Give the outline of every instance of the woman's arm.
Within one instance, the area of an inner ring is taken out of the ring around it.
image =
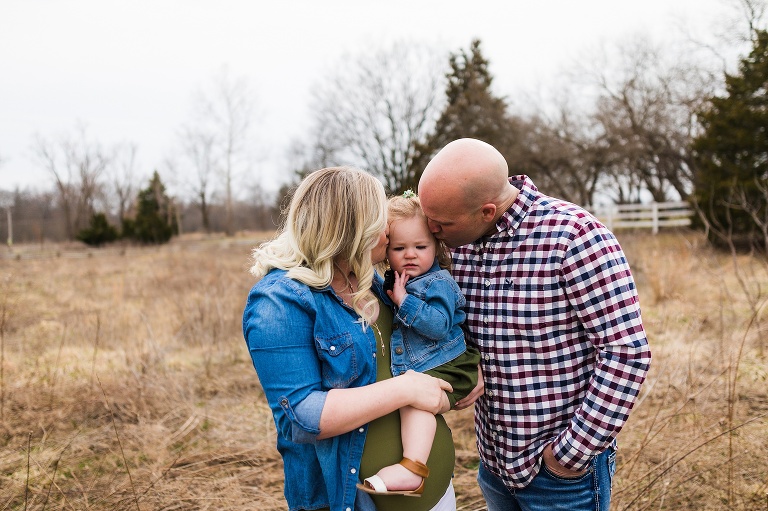
[[[319,431],[317,420],[318,414],[306,416],[296,413],[308,397],[314,397],[313,403],[319,402],[318,395],[322,395],[322,369],[313,338],[313,320],[312,299],[309,289],[280,275],[279,271],[268,275],[250,292],[243,316],[243,326],[244,336],[262,389],[272,410],[277,428],[282,436],[297,443],[312,441]]]
[[[310,305],[312,300],[303,287],[288,279],[253,289],[244,312],[244,333],[256,371],[275,418],[278,429],[284,437],[297,443],[332,437],[352,430],[402,407],[409,405],[436,413],[449,404],[443,390],[452,390],[448,382],[420,373],[410,372],[388,380],[357,388],[324,390],[322,371],[313,336],[313,316]]]
[[[362,387],[330,390],[325,401],[320,420],[320,433],[317,438],[324,439],[343,434],[405,406],[412,406],[434,414],[446,412],[450,405],[445,392],[452,392],[452,387],[448,382],[422,373],[408,371],[399,376]]]

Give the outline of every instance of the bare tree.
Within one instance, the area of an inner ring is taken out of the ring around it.
[[[312,107],[316,123],[316,146],[333,155],[337,162],[357,165],[381,178],[389,191],[396,190],[407,173],[416,142],[423,142],[441,109],[443,72],[446,59],[430,47],[400,42],[388,48],[355,56],[346,56],[330,79],[326,78],[317,86]]]
[[[675,195],[686,199],[692,190],[692,161],[690,142],[697,129],[696,113],[709,95],[711,90],[710,74],[692,62],[680,59],[671,64],[663,57],[667,55],[645,38],[637,38],[619,46],[616,59],[594,60],[593,65],[584,71],[600,90],[593,119],[601,132],[600,137],[607,146],[608,151],[603,176],[610,181],[607,188],[614,190],[614,199],[621,202],[639,200],[639,194],[645,190],[657,201],[667,200]]]
[[[544,107],[526,117],[511,117],[510,123],[514,122],[516,126],[512,129],[517,135],[507,157],[511,173],[522,171],[535,177],[537,187],[545,193],[585,206],[592,204],[606,156],[605,143],[595,133],[588,116],[580,112],[566,101],[562,94],[556,108],[549,115]]]
[[[233,192],[233,184],[238,174],[248,163],[248,149],[251,142],[250,135],[255,105],[254,95],[244,77],[232,78],[224,68],[215,81],[213,90],[208,93],[202,93],[198,99],[198,108],[199,130],[190,142],[197,143],[211,144],[210,157],[210,165],[214,165],[221,180],[225,202],[226,215],[225,230],[227,235],[234,235]],[[207,151],[203,148],[197,148],[196,153],[203,154]]]
[[[273,230],[278,225],[279,219],[279,212],[275,206],[275,198],[273,194],[266,190],[260,182],[255,181],[245,186],[246,195],[243,201],[237,203],[237,207],[236,212],[239,216],[238,223],[248,229],[253,230]]]
[[[720,21],[720,32],[718,35],[719,41],[734,44],[738,44],[745,43],[754,44],[757,30],[765,28],[768,8],[768,2],[765,0],[724,0],[724,3],[729,9],[725,15],[725,19]]]
[[[292,171],[299,180],[312,171],[327,167],[334,165],[336,156],[336,148],[322,144],[330,138],[322,134],[309,143],[301,139],[293,139],[289,144],[285,152],[285,166]]]
[[[210,206],[213,183],[217,167],[216,154],[216,139],[215,135],[197,126],[190,126],[183,128],[180,139],[184,161],[188,163],[194,173],[194,181],[188,181],[201,215],[202,226],[206,233],[211,232],[210,215]]]
[[[108,168],[108,175],[110,191],[114,198],[119,222],[122,226],[128,212],[136,198],[138,187],[136,168],[136,157],[138,149],[136,143],[126,143],[115,148],[112,164]]]
[[[101,147],[99,143],[88,139],[85,128],[80,127],[76,136],[62,138],[58,143],[36,135],[33,146],[33,152],[39,162],[48,172],[54,180],[65,223],[66,238],[73,241],[78,230],[83,228],[94,211],[94,205],[99,195],[101,184],[100,179],[110,160]]]
[[[724,202],[727,206],[742,210],[747,214],[762,237],[760,241],[759,245],[763,251],[768,250],[768,176],[754,177],[754,188],[751,194],[747,193],[744,186],[736,184],[731,189],[731,196],[730,201]],[[760,199],[754,200],[756,194]]]

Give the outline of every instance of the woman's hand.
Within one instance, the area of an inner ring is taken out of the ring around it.
[[[320,419],[320,433],[316,439],[326,439],[348,432],[385,415],[406,406],[410,406],[436,414],[442,413],[449,410],[450,404],[445,392],[453,392],[452,386],[444,380],[410,370],[404,374],[360,387],[340,389],[332,389],[327,393]]]
[[[478,364],[478,382],[476,386],[467,396],[460,400],[456,402],[454,406],[454,410],[459,410],[467,408],[471,406],[480,396],[484,394],[484,384],[481,367]]]
[[[452,386],[444,380],[411,370],[407,370],[403,375],[397,376],[404,386],[411,394],[412,400],[409,406],[436,414],[443,413],[451,408],[446,392],[453,392]]]

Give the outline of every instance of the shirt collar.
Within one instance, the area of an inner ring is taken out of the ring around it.
[[[528,214],[533,204],[540,195],[537,188],[529,177],[525,175],[517,175],[509,178],[509,183],[519,190],[518,196],[512,204],[496,223],[497,232],[502,232],[506,231],[510,234],[514,233]]]

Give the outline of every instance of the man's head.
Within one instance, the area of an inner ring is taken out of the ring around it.
[[[455,248],[472,242],[494,229],[497,221],[518,191],[509,184],[507,163],[501,154],[491,145],[476,139],[465,138],[453,141],[444,147],[427,165],[421,177],[418,188],[422,208],[428,219],[430,230],[450,247]]]

